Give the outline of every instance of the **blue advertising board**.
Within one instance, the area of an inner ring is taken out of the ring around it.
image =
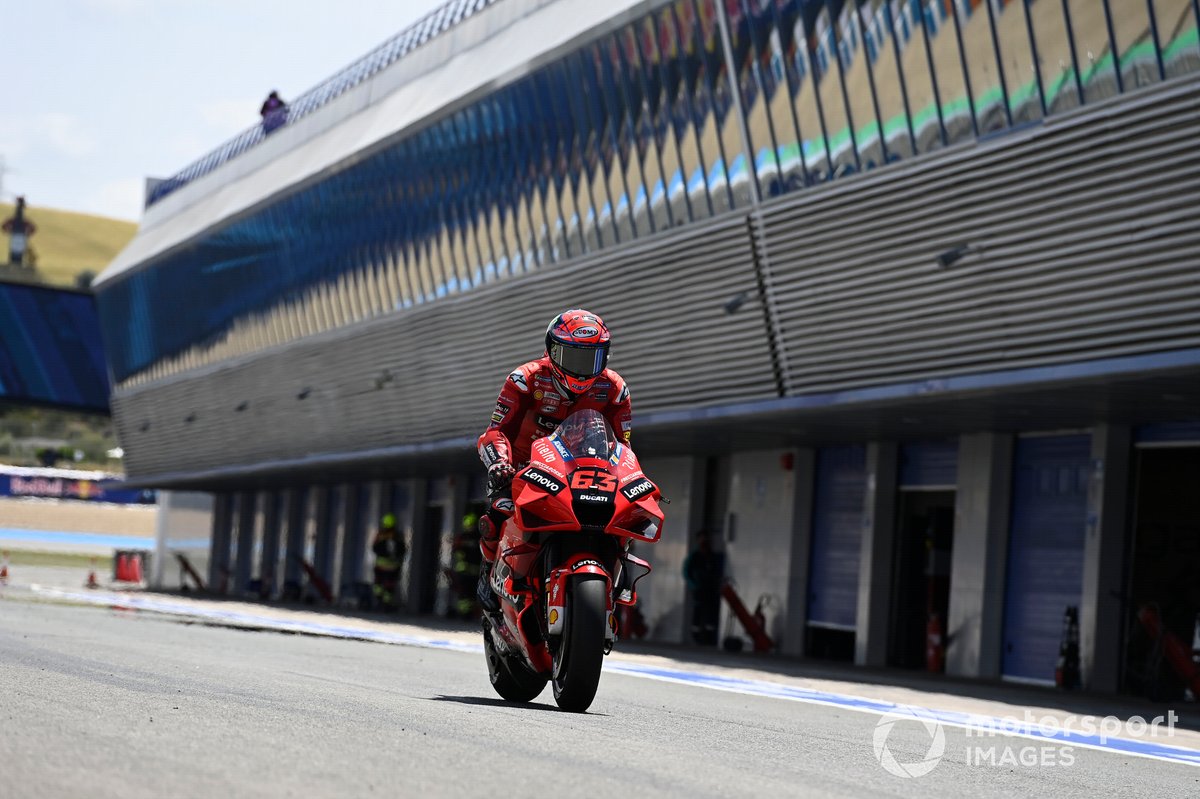
[[[106,413],[108,408],[109,384],[98,317],[93,297],[90,293],[42,286],[0,282],[0,402],[24,403]]]

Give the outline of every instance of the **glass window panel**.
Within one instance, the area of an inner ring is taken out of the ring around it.
[[[996,41],[993,37],[992,21],[996,18],[989,0],[976,4],[962,0],[955,3],[956,17],[949,19],[949,25],[939,29],[936,16],[928,13],[923,16],[925,27],[931,38],[931,47],[940,84],[943,117],[949,141],[957,141],[975,134],[998,130],[1008,125],[1008,107],[1005,101],[1006,87],[1002,81],[996,58]],[[1009,21],[1023,24],[1019,8],[1008,13]],[[942,36],[943,31],[958,36]],[[957,20],[957,31],[952,27]]]
[[[856,11],[855,1],[843,6],[833,30],[838,45],[840,74],[845,83],[845,91],[853,133],[852,143],[858,148],[858,168],[872,168],[886,163],[887,154],[877,113],[877,100],[873,90],[874,74],[870,50],[864,38],[865,29]]]
[[[538,100],[542,118],[553,134],[551,153],[553,161],[552,175],[562,223],[559,247],[568,259],[585,251],[580,237],[579,212],[575,194],[575,185],[571,174],[572,140],[568,114],[558,112],[560,106],[559,93],[555,85],[556,79],[549,69],[538,72]]]
[[[586,65],[592,74],[592,79],[600,95],[599,100],[604,106],[605,129],[602,144],[610,195],[613,199],[614,206],[612,216],[618,240],[624,241],[635,237],[632,218],[632,197],[628,181],[628,173],[630,158],[630,142],[627,112],[609,60],[609,40],[596,43],[588,49]]]
[[[672,58],[669,63],[672,89],[671,114],[676,130],[688,201],[692,217],[697,218],[711,216],[713,212],[707,178],[710,161],[705,157],[699,129],[700,122],[694,101],[699,87],[702,61],[697,51],[696,39],[693,34],[694,6],[686,0],[676,0],[660,12],[659,25],[667,30],[671,45]]]
[[[792,78],[786,64],[793,51],[794,21],[783,21],[778,0],[753,0],[750,7],[759,19],[756,25],[757,58],[760,82],[763,87],[768,117],[771,121],[774,138],[777,170],[775,187],[780,193],[807,183],[804,165],[800,156],[802,138],[797,118],[792,103]]]
[[[1197,32],[1198,17],[1200,17],[1200,3],[1192,0],[1153,0],[1156,14],[1167,77],[1174,77],[1191,72],[1200,71],[1200,37]]]
[[[705,45],[705,54],[711,112],[722,158],[718,173],[725,183],[724,192],[713,192],[714,203],[718,211],[743,203],[750,197],[746,188],[750,179],[750,166],[747,162],[740,128],[741,122],[736,112],[730,76],[721,39],[716,0],[697,0],[699,25]]]
[[[1106,13],[1106,0],[1068,0],[1069,17],[1080,65],[1086,99],[1090,102],[1113,96],[1123,89],[1125,81],[1113,56],[1116,47],[1117,35],[1115,20]]]
[[[588,131],[585,121],[581,115],[577,89],[564,63],[559,63],[550,68],[551,84],[555,101],[556,115],[560,121],[566,146],[567,185],[572,196],[575,212],[571,220],[571,228],[581,245],[581,252],[595,251],[598,245],[595,220],[598,209],[593,196],[586,151]]]
[[[990,72],[995,73],[995,53],[987,14],[980,5],[980,0],[955,0],[949,10],[928,0],[910,0],[894,16],[898,30],[913,29],[913,41],[919,41],[915,48],[924,58],[933,81],[932,94],[920,113],[913,106],[919,151],[927,151],[948,142],[955,142],[978,135],[978,115],[973,69],[978,70],[980,63],[988,64]]]
[[[695,218],[688,188],[688,179],[698,163],[693,152],[689,150],[690,167],[683,154],[686,145],[687,115],[681,100],[683,75],[677,31],[669,8],[665,8],[645,19],[646,33],[643,39],[643,54],[647,63],[653,65],[655,79],[657,83],[659,117],[664,128],[664,169],[668,175],[667,195],[675,222],[682,223]]]
[[[1024,0],[1011,0],[1005,3],[999,4],[995,12],[996,31],[1007,88],[1011,115],[1014,125],[1039,119],[1043,116],[1042,101],[1045,85],[1035,61],[1031,37],[1033,17]]]
[[[769,46],[766,41],[769,29],[769,11],[764,11],[755,0],[752,8],[744,0],[734,3],[726,3],[730,37],[740,98],[750,140],[748,146],[752,160],[750,173],[759,182],[758,191],[762,198],[782,193],[782,183],[774,125],[768,109],[770,101],[766,89],[773,84],[769,77]],[[764,58],[768,75],[763,75]],[[764,76],[769,82],[764,84]]]
[[[522,173],[521,184],[524,201],[531,231],[531,245],[535,251],[535,261],[539,266],[549,263],[553,257],[545,234],[549,229],[546,214],[544,184],[545,157],[540,125],[529,102],[530,82],[525,80],[512,87],[510,99],[519,122],[517,135],[521,145]]]
[[[640,193],[635,204],[635,218],[655,231],[672,226],[671,211],[665,200],[665,185],[663,168],[652,108],[652,101],[642,69],[638,32],[633,25],[621,31],[618,52],[625,84],[630,96],[630,105],[636,112],[634,127],[644,183],[644,193]]]
[[[1051,113],[1077,107],[1082,102],[1081,84],[1077,79],[1077,51],[1073,51],[1071,39],[1068,34],[1067,20],[1064,11],[1065,3],[1061,0],[1028,0],[1028,8],[1045,94],[1047,110]]]
[[[1131,21],[1135,15],[1124,12],[1117,13],[1114,8],[1114,16],[1122,18],[1117,23],[1119,41],[1126,34],[1132,37],[1129,43],[1122,45],[1122,67],[1131,72],[1134,78],[1132,83],[1134,88],[1157,82],[1165,76],[1165,62],[1163,50],[1163,24],[1155,0],[1129,0],[1129,4],[1137,7],[1137,16],[1144,19],[1144,26],[1139,36],[1136,27],[1126,28],[1121,24],[1127,17]],[[1168,31],[1166,37],[1171,38]]]
[[[809,30],[810,61],[824,117],[831,157],[836,175],[856,167],[857,153],[852,136],[851,121],[847,114],[839,68],[840,55],[836,30],[837,20],[832,18],[828,3],[812,6],[804,6]]]
[[[533,258],[528,236],[529,222],[521,192],[521,173],[523,158],[518,139],[518,128],[519,120],[512,107],[508,89],[493,94],[493,103],[499,131],[503,168],[501,176],[503,201],[513,230],[513,251],[517,268],[523,273],[534,267],[530,262]]]
[[[869,77],[874,86],[888,160],[915,154],[915,131],[911,121],[906,76],[901,72],[904,55],[900,48],[901,40],[893,34],[889,7],[886,3],[873,0],[854,0],[858,7],[858,30],[869,65]]]
[[[625,162],[618,137],[618,130],[622,125],[624,113],[620,104],[614,104],[614,87],[606,74],[602,61],[604,53],[598,43],[583,50],[579,64],[589,91],[589,101],[593,106],[592,119],[600,120],[597,141],[600,174],[606,188],[606,201],[611,203],[608,212],[608,226],[615,241],[624,241],[633,237],[630,225],[628,191],[625,182]]]
[[[672,194],[680,171],[678,155],[668,113],[662,74],[660,70],[656,31],[652,18],[648,17],[642,19],[636,27],[637,60],[633,62],[639,68],[642,83],[643,101],[660,172],[660,181],[651,189],[650,204],[658,228],[669,227],[687,220],[686,209],[680,209],[672,200],[680,195]]]
[[[692,100],[692,105],[700,151],[704,156],[705,180],[713,213],[733,206],[733,199],[727,171],[728,162],[721,137],[721,126],[716,114],[715,87],[720,75],[723,58],[717,38],[717,28],[711,0],[684,0],[681,6],[691,6],[692,16],[689,22],[683,12],[679,14],[681,23],[690,28],[690,38],[693,44],[693,68],[696,72]]]
[[[625,153],[625,182],[629,187],[629,224],[635,236],[652,233],[656,229],[648,209],[648,177],[644,171],[644,162],[649,152],[643,144],[642,130],[640,123],[642,112],[640,92],[623,56],[624,36],[623,32],[609,38],[604,44],[605,60],[621,106],[624,111],[621,129],[622,146]]]
[[[583,165],[583,179],[587,187],[586,198],[591,204],[588,216],[589,246],[597,250],[616,242],[616,229],[612,219],[612,204],[602,152],[602,142],[605,135],[598,88],[590,78],[584,63],[586,51],[581,51],[564,58],[568,83],[576,88],[571,93],[571,107],[580,140]]]
[[[803,10],[805,6],[800,0],[776,0],[774,12],[780,37],[783,76],[786,86],[791,115],[799,144],[794,152],[784,145],[783,165],[789,188],[797,188],[827,179],[832,170],[827,145],[824,116],[812,77],[812,60]]]

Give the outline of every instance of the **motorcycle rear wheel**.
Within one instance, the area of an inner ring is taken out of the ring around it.
[[[504,699],[511,702],[524,703],[533,701],[543,691],[548,678],[534,673],[522,664],[500,655],[496,649],[492,640],[492,632],[485,624],[484,635],[484,652],[488,667],[489,679],[495,691]]]
[[[603,660],[607,619],[607,581],[600,575],[581,575],[573,578],[566,610],[566,627],[553,658],[552,683],[555,701],[561,709],[573,712],[585,712],[597,693]]]

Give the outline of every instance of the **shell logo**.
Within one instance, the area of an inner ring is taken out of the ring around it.
[[[549,612],[549,623],[552,625],[557,623],[559,615],[558,610],[552,608]]]
[[[537,400],[541,400],[544,396],[544,392],[540,389],[539,389],[534,392],[534,398]]]

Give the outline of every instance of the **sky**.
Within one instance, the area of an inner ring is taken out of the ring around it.
[[[301,94],[445,2],[438,0],[16,0],[4,3],[0,103],[0,202],[24,195],[29,206],[63,209],[139,221],[146,176],[167,177],[259,121],[258,108],[273,88],[287,101]]]

